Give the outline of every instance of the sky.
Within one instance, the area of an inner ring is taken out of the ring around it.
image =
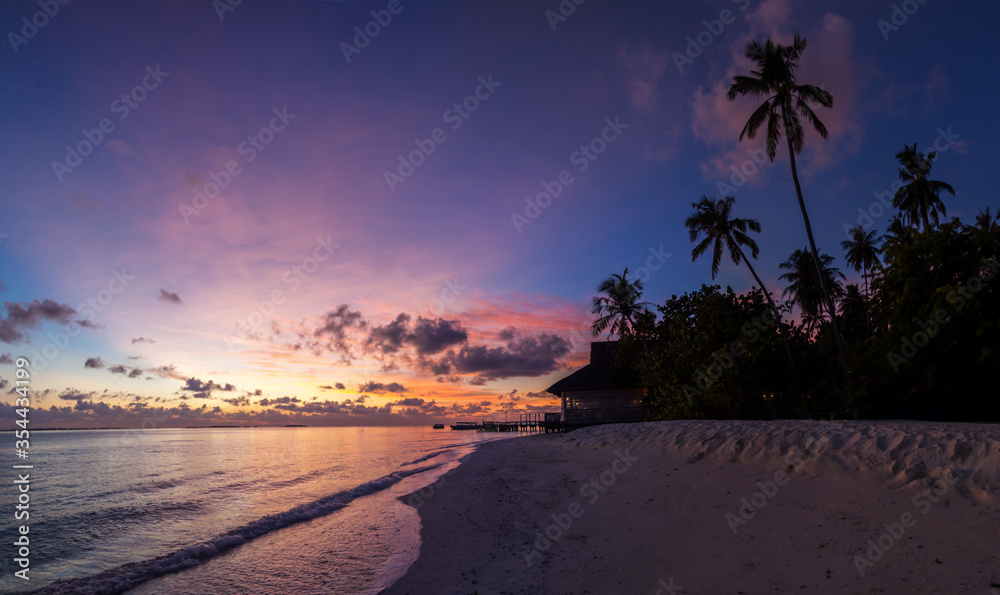
[[[746,292],[754,283],[745,266],[725,262],[713,281],[708,260],[693,261],[684,221],[699,196],[736,196],[735,215],[760,221],[758,271],[770,291],[781,294],[778,264],[807,242],[784,149],[770,162],[762,155],[763,138],[738,140],[755,102],[725,98],[733,77],[751,70],[742,52],[749,41],[807,39],[798,80],[831,91],[835,105],[817,112],[830,131],[827,140],[810,131],[797,164],[817,243],[855,283],[861,277],[845,265],[840,243],[856,223],[884,233],[891,215],[878,201],[897,178],[895,155],[906,144],[939,151],[931,176],[955,186],[957,197],[944,196],[948,215],[970,223],[982,208],[997,209],[993,139],[1000,133],[994,107],[1000,59],[995,29],[1000,7],[980,2],[633,1],[297,1],[73,2],[11,0],[0,5],[0,302],[0,400],[13,404],[17,357],[28,357],[34,427],[158,427],[235,424],[386,425],[486,419],[559,409],[546,387],[588,362],[592,299],[601,280],[626,268],[645,283],[644,298],[653,304],[712,283]]]

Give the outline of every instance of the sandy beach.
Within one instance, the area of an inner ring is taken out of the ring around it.
[[[422,523],[420,558],[386,594],[531,593],[734,594],[806,592],[825,593],[1000,593],[1000,425],[910,422],[782,422],[684,421],[601,426],[558,435],[536,435],[483,445],[455,471],[421,491],[402,499],[417,506]]]

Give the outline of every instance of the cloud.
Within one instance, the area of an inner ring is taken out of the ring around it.
[[[351,310],[347,304],[341,304],[336,309],[326,312],[321,321],[321,325],[313,332],[313,336],[323,342],[313,342],[308,345],[316,352],[327,350],[339,353],[344,361],[350,361],[353,355],[348,342],[347,332],[353,328],[364,329],[367,325],[360,312]]]
[[[372,327],[365,344],[369,350],[376,350],[386,354],[396,353],[401,348],[409,333],[409,326],[410,316],[404,313],[400,313],[395,320],[387,325]]]
[[[230,398],[226,398],[220,399],[224,402],[237,407],[247,407],[251,405],[250,399],[246,396],[241,396],[239,397]]]
[[[44,321],[54,321],[66,324],[70,322],[71,316],[77,312],[69,306],[47,299],[41,302],[37,300],[23,304],[8,302],[4,306],[7,313],[5,318],[0,318],[0,342],[11,343],[19,343],[26,339],[25,331],[36,328]],[[78,321],[78,325],[84,323]]]
[[[137,338],[133,338],[131,341],[132,344],[139,344],[146,343],[155,344],[156,342],[155,340],[143,337],[139,337]]]
[[[11,354],[7,353],[2,353],[0,356],[0,364],[13,364],[14,362]]]
[[[187,377],[177,371],[175,365],[163,365],[149,371],[162,378],[169,378],[186,381]]]
[[[513,327],[509,327],[498,333],[498,338],[505,342],[505,346],[493,347],[482,345],[475,346],[465,345],[458,352],[450,351],[438,361],[427,361],[425,365],[429,371],[438,375],[458,374],[463,375],[475,375],[469,381],[475,385],[481,385],[488,381],[520,376],[535,377],[564,368],[558,359],[570,353],[571,345],[568,340],[554,334],[542,333],[536,337],[523,335]]]
[[[708,87],[696,87],[691,100],[691,127],[694,135],[719,152],[702,165],[702,172],[707,180],[729,179],[730,165],[739,165],[747,159],[746,150],[762,147],[766,130],[761,129],[756,138],[739,144],[739,134],[753,110],[762,102],[764,98],[739,98],[732,102],[726,96],[734,76],[748,73],[753,67],[743,54],[749,41],[771,38],[778,43],[789,45],[799,25],[793,18],[793,3],[789,0],[764,0],[755,11],[746,14],[751,29],[732,45],[732,56],[724,76]],[[855,31],[852,23],[837,15],[828,12],[821,20],[819,28],[807,33],[808,46],[803,54],[797,78],[802,83],[814,84],[831,92],[834,97],[834,109],[819,108],[816,113],[829,130],[829,138],[825,141],[807,125],[805,148],[799,159],[801,172],[810,175],[857,151],[862,140],[857,98],[864,67],[856,61],[853,54]],[[781,143],[779,149],[779,156],[786,146]]]
[[[411,329],[411,316],[401,312],[394,321],[386,325],[372,327],[365,342],[366,351],[381,354],[395,354],[407,345],[412,346],[418,355],[430,355],[439,353],[452,346],[466,342],[469,336],[459,321],[453,320],[417,318]]]
[[[376,394],[393,393],[398,393],[409,392],[401,383],[393,382],[386,384],[379,382],[369,381],[359,386],[358,391],[360,393],[372,393]]]
[[[93,397],[93,393],[82,393],[73,389],[67,389],[63,393],[59,394],[59,398],[65,400],[73,400],[78,401],[85,399],[89,399]]]
[[[136,378],[142,375],[144,371],[138,368],[134,368],[131,372],[128,373],[128,377],[131,378]]]
[[[338,382],[334,385],[336,389],[341,390],[345,390],[346,388],[344,384],[339,382]]]
[[[173,293],[161,288],[160,293],[158,297],[159,300],[166,301],[178,304],[182,304],[184,303],[180,297],[177,293]]]
[[[259,400],[257,404],[261,406],[285,405],[299,403],[302,401],[296,397],[283,396],[283,397],[269,399],[267,398]]]
[[[9,381],[5,378],[0,378],[0,392],[4,389],[9,385]]]
[[[202,399],[211,398],[212,391],[219,391],[230,392],[235,390],[235,387],[231,384],[220,385],[211,380],[204,382],[196,378],[192,377],[186,380],[184,385],[179,389],[182,391],[192,392],[192,397]]]
[[[109,368],[108,367],[108,371],[113,374],[126,374],[128,371],[126,367],[122,365],[116,365]]]
[[[419,407],[425,405],[426,401],[421,398],[411,397],[395,401],[390,404],[393,406],[400,406]]]

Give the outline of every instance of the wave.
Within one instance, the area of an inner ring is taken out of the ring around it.
[[[346,506],[353,500],[388,488],[409,476],[437,468],[439,463],[402,471],[398,471],[347,490],[333,494],[283,512],[265,516],[207,541],[163,556],[143,561],[130,563],[86,577],[59,581],[31,593],[41,595],[115,595],[133,588],[144,582],[161,576],[178,572],[204,563],[252,540],[283,528],[329,514]]]

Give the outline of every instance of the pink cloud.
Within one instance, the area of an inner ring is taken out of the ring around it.
[[[862,140],[857,103],[859,73],[862,69],[856,64],[852,55],[855,35],[853,24],[842,17],[827,12],[816,28],[805,33],[810,45],[803,54],[798,80],[829,89],[834,96],[834,106],[831,110],[819,108],[818,114],[830,133],[826,142],[807,128],[805,149],[799,159],[803,176],[808,177],[857,151]],[[791,0],[765,0],[757,10],[747,15],[751,30],[732,45],[732,60],[723,78],[708,87],[698,87],[691,99],[692,129],[695,135],[717,150],[719,154],[701,165],[706,179],[716,178],[727,171],[730,165],[743,162],[749,141],[751,147],[759,144],[761,137],[739,143],[739,135],[748,117],[759,101],[746,98],[730,101],[726,96],[733,76],[748,72],[752,67],[743,54],[748,41],[771,38],[780,43],[789,44],[802,25],[793,21]]]

